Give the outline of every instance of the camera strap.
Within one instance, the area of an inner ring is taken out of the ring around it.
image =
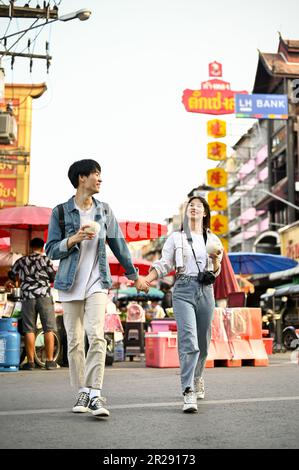
[[[186,232],[187,240],[191,248],[193,255],[195,261],[198,269],[199,273],[201,272],[199,266],[198,261],[197,261],[193,245],[193,242],[191,232],[187,233]],[[203,235],[205,244],[206,246],[207,240],[207,234],[205,229],[203,232]]]

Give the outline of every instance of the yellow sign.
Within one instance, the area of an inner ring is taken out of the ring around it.
[[[222,191],[212,191],[208,193],[208,201],[210,208],[210,210],[215,211],[222,211],[227,209],[228,203],[227,193]]]
[[[226,160],[227,156],[227,151],[226,153],[227,145],[223,143],[214,141],[216,142],[207,143],[207,155],[208,159],[219,161],[222,160]]]
[[[18,128],[17,139],[14,144],[0,144],[1,153],[5,157],[0,159],[1,164],[0,169],[0,207],[8,207],[24,205],[28,204],[29,200],[30,159],[31,141],[32,100],[41,96],[46,91],[46,86],[43,82],[42,84],[5,84],[5,99],[0,104],[1,111],[6,111],[6,106],[11,103]],[[26,157],[22,155],[22,150],[27,154]],[[15,157],[12,150],[16,150],[16,155]],[[7,155],[4,154],[7,150]]]
[[[224,234],[228,232],[228,217],[223,215],[213,215],[215,216],[211,216],[211,228],[212,232],[218,235]]]
[[[299,261],[299,221],[294,223],[279,230],[281,245],[281,254],[297,261]]]
[[[208,170],[207,171],[207,183],[209,186],[217,188],[218,187],[226,186],[227,184],[227,172],[222,168],[216,168]]]
[[[228,240],[225,238],[220,237],[221,242],[225,251],[228,252],[229,248]]]
[[[226,122],[218,119],[212,119],[214,120],[209,120],[207,123],[207,132],[208,136],[216,138],[221,138],[226,136]]]

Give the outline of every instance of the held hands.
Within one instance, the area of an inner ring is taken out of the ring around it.
[[[149,290],[149,287],[145,280],[146,278],[142,276],[139,276],[137,280],[135,282],[135,284],[134,284],[138,292],[139,291],[144,291],[146,294]]]

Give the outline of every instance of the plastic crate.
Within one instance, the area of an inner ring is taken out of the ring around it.
[[[177,346],[177,333],[171,332],[170,331],[166,332],[145,333],[145,353],[146,365],[147,367],[168,368],[175,368],[179,367],[179,360]]]
[[[172,319],[163,319],[159,320],[152,320],[150,326],[151,324],[151,329],[153,333],[159,332],[170,331],[177,331],[177,327],[176,320]]]

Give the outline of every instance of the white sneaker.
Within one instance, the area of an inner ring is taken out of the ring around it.
[[[194,388],[196,395],[198,399],[204,399],[205,395],[204,379],[202,378],[196,378],[194,381]]]
[[[91,399],[89,403],[89,411],[95,416],[103,417],[107,417],[111,414],[109,412],[105,407],[104,409],[103,403],[105,403],[105,399],[102,397],[96,396],[92,398]]]
[[[183,412],[189,412],[187,413],[197,412],[197,398],[195,392],[194,393],[191,389],[190,391],[184,393],[184,399]]]

